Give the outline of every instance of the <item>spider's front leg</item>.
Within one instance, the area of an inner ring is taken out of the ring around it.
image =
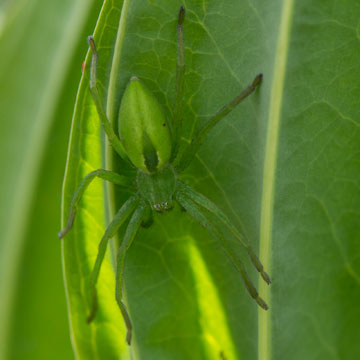
[[[209,231],[215,238],[219,240],[222,247],[224,251],[230,260],[240,273],[246,287],[251,297],[256,301],[259,306],[265,310],[268,310],[268,306],[264,300],[260,297],[256,289],[250,280],[240,259],[235,255],[233,251],[217,228],[213,225],[209,219],[203,214],[196,204],[188,197],[178,190],[175,195],[176,199],[181,206],[201,225]]]

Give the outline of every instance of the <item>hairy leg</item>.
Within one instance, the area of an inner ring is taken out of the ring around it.
[[[267,310],[268,306],[265,302],[259,295],[256,289],[251,282],[247,274],[241,261],[234,253],[221,234],[215,226],[211,222],[200,210],[196,204],[188,197],[179,191],[177,191],[175,195],[176,199],[182,207],[184,207],[189,214],[199,223],[209,231],[215,238],[219,240],[223,249],[233,264],[241,274],[242,278],[247,289],[252,298],[256,301],[259,306],[265,310]]]
[[[129,179],[114,172],[102,169],[98,169],[88,174],[82,181],[75,192],[71,204],[70,211],[68,219],[67,224],[64,229],[61,230],[58,234],[58,238],[63,238],[72,227],[73,223],[75,217],[78,204],[82,196],[87,188],[95,177],[98,177],[104,180],[106,180],[118,185],[122,186],[126,188],[130,188],[131,184]]]
[[[108,241],[114,236],[116,232],[120,227],[126,220],[135,209],[138,206],[139,200],[137,195],[131,197],[124,203],[115,216],[107,228],[100,242],[97,256],[90,280],[91,307],[91,309],[87,321],[90,322],[92,321],[96,313],[97,307],[97,300],[96,285],[100,271],[101,265],[105,255],[107,247]]]
[[[146,216],[146,205],[141,203],[132,216],[119,249],[118,251],[117,260],[116,285],[116,300],[120,309],[126,325],[127,329],[127,333],[126,340],[129,345],[131,344],[132,332],[132,327],[129,315],[124,304],[122,300],[123,274],[125,257],[127,249],[129,248],[132,242],[135,237],[140,226]]]
[[[246,249],[251,260],[253,264],[264,280],[268,284],[272,283],[271,282],[269,275],[265,272],[264,268],[260,261],[254,252],[250,244],[245,240],[245,236],[241,234],[231,222],[225,214],[212,202],[203,195],[197,192],[190,187],[183,183],[178,180],[178,185],[183,193],[196,203],[198,205],[206,209],[215,216],[227,227]]]
[[[211,118],[210,118],[196,134],[189,145],[185,150],[181,158],[176,163],[176,168],[179,174],[190,164],[209,131],[221,120],[241,102],[253,92],[261,82],[262,78],[262,74],[258,74],[250,85],[243,91],[238,95],[229,103],[222,108]]]

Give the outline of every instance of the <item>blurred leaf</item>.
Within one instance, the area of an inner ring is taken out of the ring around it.
[[[134,327],[134,341],[130,349],[135,359],[255,359],[287,359],[290,352],[292,359],[314,358],[332,358],[351,359],[360,353],[354,319],[359,318],[360,268],[357,240],[360,236],[358,163],[359,145],[358,114],[359,84],[353,81],[358,74],[360,5],[353,2],[319,1],[237,2],[197,1],[186,1],[185,39],[186,43],[185,139],[190,139],[196,128],[250,83],[257,73],[264,73],[264,81],[260,89],[213,130],[191,167],[182,175],[183,179],[219,205],[246,234],[254,245],[259,237],[260,258],[274,279],[270,288],[259,281],[259,292],[270,304],[270,310],[265,312],[258,308],[245,290],[238,273],[234,270],[217,243],[186,214],[178,209],[162,216],[157,216],[151,229],[142,229],[127,254],[125,270],[126,299]],[[161,0],[156,2],[125,1],[122,9],[108,1],[104,7],[95,36],[99,53],[98,85],[102,92],[109,116],[115,122],[122,94],[130,76],[136,75],[148,86],[171,116],[175,93],[176,25],[179,3]],[[99,181],[91,186],[84,197],[72,231],[64,240],[64,262],[74,337],[79,358],[127,358],[123,323],[115,302],[114,276],[110,256],[104,264],[98,286],[100,300],[99,311],[92,325],[85,324],[88,307],[85,294],[87,283],[104,229],[107,212],[103,184]],[[82,178],[93,169],[103,166],[99,120],[89,95],[87,73],[81,83],[73,125],[64,195],[64,216],[67,217],[71,197]],[[118,208],[127,196],[116,189],[110,192],[110,200]],[[113,154],[109,166],[123,173],[129,169]],[[256,280],[256,272],[248,265],[250,277]],[[239,253],[248,264],[245,253]]]
[[[81,72],[81,64],[86,48],[86,38],[83,33],[94,27],[94,15],[98,13],[101,4],[92,5],[89,1],[65,1],[57,3],[39,0],[30,2],[13,0],[2,7],[0,29],[0,50],[3,55],[0,59],[0,136],[1,140],[0,163],[2,169],[0,191],[0,294],[0,358],[23,359],[72,358],[72,352],[69,336],[60,259],[60,245],[55,235],[59,229],[60,203],[60,191],[66,154],[66,145],[76,89]]]

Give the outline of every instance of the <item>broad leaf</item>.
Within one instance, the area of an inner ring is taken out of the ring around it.
[[[72,230],[64,240],[64,263],[75,347],[79,358],[127,358],[130,351],[135,359],[254,359],[288,359],[314,358],[352,358],[360,353],[356,338],[360,276],[357,241],[360,232],[358,164],[359,142],[357,66],[360,50],[358,24],[360,8],[355,2],[317,1],[267,3],[258,1],[246,2],[189,1],[185,3],[187,13],[185,23],[186,65],[184,125],[184,143],[189,140],[199,126],[262,72],[264,79],[262,86],[213,130],[190,167],[180,178],[215,202],[248,237],[273,280],[270,288],[259,279],[243,251],[234,238],[233,245],[247,266],[249,274],[270,306],[268,313],[259,308],[247,293],[239,275],[223,253],[219,244],[184,212],[177,208],[162,216],[156,215],[151,229],[141,229],[127,255],[125,267],[126,300],[134,328],[134,341],[128,351],[125,345],[125,330],[115,299],[114,271],[109,251],[98,282],[99,310],[94,322],[88,326],[85,321],[89,308],[87,288],[98,245],[106,225],[108,203],[118,208],[129,195],[117,189],[106,191],[99,180],[86,191]],[[115,124],[122,94],[130,77],[137,75],[155,95],[171,118],[175,96],[176,24],[179,4],[162,0],[155,3],[136,1],[105,2],[95,34],[99,55],[98,85],[110,118]],[[86,173],[105,164],[104,153],[108,167],[129,174],[127,165],[117,157],[104,144],[97,115],[88,90],[88,62],[80,87],[73,124],[64,192],[64,217],[66,217],[73,192]]]

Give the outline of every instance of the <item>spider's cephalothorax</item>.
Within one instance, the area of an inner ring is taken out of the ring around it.
[[[139,191],[141,195],[149,204],[152,209],[159,212],[166,210],[170,210],[173,206],[173,198],[176,188],[176,175],[174,170],[171,165],[167,165],[157,171],[149,174],[142,171],[143,170],[138,170],[137,177],[137,184]]]
[[[240,93],[228,104],[222,108],[201,127],[179,156],[179,146],[182,133],[182,110],[185,68],[184,63],[184,46],[183,23],[186,9],[180,7],[177,30],[178,40],[177,72],[175,105],[171,123],[168,123],[161,106],[153,95],[136,76],[131,78],[122,98],[118,120],[119,136],[116,135],[110,122],[107,118],[96,85],[97,54],[94,40],[90,35],[89,42],[92,53],[92,59],[90,73],[90,90],[103,126],[109,140],[115,151],[137,169],[136,189],[118,211],[106,230],[99,246],[99,250],[90,280],[89,291],[92,301],[88,322],[92,321],[96,313],[97,305],[96,284],[108,242],[122,225],[130,218],[117,255],[116,288],[116,299],[127,327],[127,341],[130,345],[132,333],[132,325],[125,306],[122,301],[122,287],[124,262],[126,252],[135,237],[140,226],[148,223],[149,214],[171,210],[174,200],[199,223],[221,242],[221,246],[241,275],[250,294],[265,311],[268,307],[248,278],[241,261],[224,238],[216,225],[206,216],[206,211],[212,213],[243,245],[257,270],[265,281],[270,285],[270,280],[261,263],[244,237],[217,206],[201,194],[195,191],[179,179],[179,175],[192,161],[198,149],[209,131],[237,105],[255,90],[262,80],[262,74],[257,75],[250,86]],[[127,177],[108,170],[98,169],[87,175],[82,181],[74,195],[71,205],[69,218],[65,227],[59,234],[60,239],[71,229],[81,196],[94,178],[98,177],[120,186],[132,189],[132,183]]]

